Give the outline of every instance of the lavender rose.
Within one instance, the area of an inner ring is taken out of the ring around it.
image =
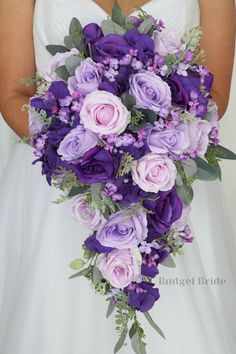
[[[104,246],[112,247],[118,249],[126,249],[135,247],[147,237],[147,218],[145,213],[140,209],[135,215],[129,216],[123,212],[118,212],[110,216],[109,220],[103,222],[98,229],[96,237],[99,242]]]
[[[160,32],[159,31],[155,31],[153,35],[154,35],[154,52],[157,53],[162,56],[166,56],[170,54],[177,54],[180,50],[184,48],[184,46],[173,31],[169,30],[164,30]]]
[[[171,106],[171,92],[170,88],[167,83],[163,81],[160,77],[151,72],[143,71],[144,72],[137,73],[131,76],[130,81],[130,88],[129,93],[136,98],[136,107],[141,108],[145,108],[150,109],[162,116],[166,116],[168,113]]]
[[[71,94],[78,90],[79,91],[84,95],[88,95],[87,94],[92,92],[97,89],[101,81],[101,76],[100,76],[97,64],[90,58],[88,58],[81,62],[80,66],[77,67],[75,71],[75,76],[70,77],[68,80],[68,88]]]
[[[189,123],[188,128],[189,140],[190,138],[190,144],[187,152],[191,155],[195,156],[204,157],[205,153],[206,153],[209,142],[209,138],[208,136],[211,130],[211,125],[208,121],[200,119],[197,119],[193,122]]]
[[[190,141],[188,135],[188,127],[184,124],[171,129],[167,129],[160,132],[155,126],[150,130],[147,138],[147,142],[149,149],[153,152],[160,154],[172,153],[178,155],[182,155],[189,146]]]
[[[130,121],[131,114],[123,104],[120,98],[108,92],[104,91],[95,91],[95,92],[88,94],[84,100],[81,110],[80,114],[81,122],[84,124],[85,128],[102,136],[102,135],[121,134],[126,128]]]
[[[108,151],[97,146],[88,151],[84,155],[78,164],[74,166],[75,173],[80,181],[86,183],[92,183],[107,182],[113,179],[117,173],[118,167],[118,162],[115,157],[111,155]]]
[[[71,212],[74,219],[80,223],[81,225],[85,227],[93,230],[97,228],[100,223],[105,219],[99,209],[95,208],[91,209],[91,207],[86,201],[86,196],[87,195],[83,194],[74,198],[71,208]]]
[[[129,285],[133,281],[135,281],[140,274],[141,270],[142,258],[138,248],[134,248],[131,250],[115,250],[107,254],[100,254],[98,257],[97,264],[98,268],[101,272],[104,278],[110,282],[110,284],[116,288],[122,289]]]
[[[162,156],[155,153],[149,153],[140,159],[136,161],[132,169],[132,175],[133,179],[140,188],[145,191],[148,192],[158,193],[160,191],[166,191],[170,190],[174,186],[176,177],[177,175],[177,171],[175,166],[171,159],[164,155]]]
[[[78,158],[82,157],[85,153],[86,152],[97,145],[98,139],[97,135],[91,132],[86,130],[82,125],[78,125],[78,126],[70,131],[64,138],[61,142],[57,151],[60,156],[62,156],[62,160],[69,161],[73,161],[71,162],[78,160]]]
[[[53,56],[50,62],[47,71],[46,75],[47,73],[46,79],[49,81],[61,80],[55,72],[56,69],[61,66],[65,65],[65,63],[66,59],[72,56],[77,56],[79,52],[78,51],[76,48],[72,48],[71,51],[63,53],[58,53]]]

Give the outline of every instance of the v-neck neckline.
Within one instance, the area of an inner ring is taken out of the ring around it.
[[[103,7],[94,0],[91,0],[91,2],[95,4],[95,6],[103,12],[108,16],[110,15]],[[141,6],[139,7],[144,10],[145,10],[146,6],[148,6],[151,2],[152,4],[153,0],[150,0],[146,2]],[[137,10],[134,11],[128,15],[124,17],[128,17],[132,16],[136,14]]]

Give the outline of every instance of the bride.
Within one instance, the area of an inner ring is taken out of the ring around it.
[[[68,263],[80,255],[82,242],[88,233],[70,217],[68,204],[57,205],[52,203],[58,196],[58,192],[49,186],[41,175],[40,166],[30,165],[34,158],[30,146],[16,143],[0,181],[0,354],[111,354],[116,338],[113,320],[105,320],[106,303],[103,298],[94,294],[84,279],[68,280],[70,273]],[[185,256],[177,258],[177,267],[171,270],[161,267],[159,281],[161,299],[152,314],[165,333],[167,342],[160,338],[143,324],[148,335],[148,354],[234,354],[236,350],[235,318],[236,272],[235,251],[232,239],[232,230],[225,212],[221,188],[218,182],[208,184],[199,182],[195,188],[196,195],[192,212],[192,225],[196,239],[193,245],[185,250]],[[113,0],[21,0],[0,0],[0,41],[1,45],[0,60],[0,109],[8,125],[20,137],[28,136],[28,116],[21,108],[35,92],[35,88],[25,88],[19,82],[20,78],[33,76],[37,69],[40,75],[45,75],[50,57],[45,48],[48,43],[60,43],[73,16],[79,18],[83,25],[89,22],[101,22],[111,10]],[[164,20],[167,26],[181,35],[188,29],[201,23],[204,31],[202,45],[207,51],[207,64],[215,77],[212,95],[218,106],[220,118],[224,115],[229,97],[234,49],[234,19],[235,9],[234,0],[151,0],[147,2],[140,0],[133,1],[119,0],[120,5],[126,15],[135,14],[132,6],[142,6],[145,11]],[[121,353],[132,353],[128,345]]]

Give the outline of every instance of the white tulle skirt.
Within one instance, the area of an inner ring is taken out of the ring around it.
[[[116,338],[113,319],[105,320],[107,304],[100,295],[95,295],[85,279],[67,279],[71,273],[68,265],[71,261],[81,255],[81,246],[88,232],[75,222],[70,215],[68,202],[58,205],[51,203],[58,198],[58,191],[48,186],[40,171],[40,165],[32,166],[33,156],[31,148],[25,145],[16,144],[0,181],[0,343],[0,354],[112,354]],[[152,312],[153,317],[166,334],[166,342],[152,330],[145,321],[141,320],[147,332],[148,354],[232,354],[236,353],[235,330],[236,306],[235,308],[236,276],[235,248],[232,232],[224,206],[220,183],[199,183],[195,187],[195,199],[192,210],[192,223],[195,240],[193,244],[185,246],[185,255],[176,259],[177,267],[173,269],[161,267],[158,281],[161,294],[161,298]],[[128,346],[119,353],[131,354],[131,348]]]

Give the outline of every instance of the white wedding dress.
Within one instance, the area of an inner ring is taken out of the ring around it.
[[[81,255],[81,246],[88,232],[73,220],[69,211],[69,203],[57,205],[52,203],[58,196],[58,191],[48,186],[45,179],[41,176],[40,165],[32,166],[31,163],[34,159],[31,148],[22,144],[15,144],[0,182],[0,354],[112,354],[116,338],[113,319],[105,320],[107,304],[100,295],[95,295],[85,279],[67,280],[71,272],[67,264]],[[153,317],[166,335],[166,341],[159,337],[140,316],[141,321],[147,333],[147,354],[236,354],[235,330],[236,308],[235,304],[236,282],[235,248],[232,231],[225,212],[223,196],[218,182],[208,184],[200,181],[195,187],[196,196],[193,204],[192,217],[193,230],[196,238],[193,244],[185,247],[185,256],[176,258],[177,267],[173,269],[160,267],[160,283],[190,279],[191,284],[182,287],[176,284],[160,284],[161,298],[152,312]],[[40,74],[44,74],[50,57],[44,46],[48,44],[60,44],[67,31],[70,20],[73,16],[78,17],[84,25],[90,22],[99,22],[108,17],[104,10],[91,0],[37,0],[35,5],[34,28],[35,49],[37,68]],[[176,31],[180,35],[199,22],[198,0],[151,0],[143,8],[150,14],[165,21],[167,26]],[[199,278],[210,278],[216,282],[218,277],[226,282],[222,285],[217,284],[199,285]],[[132,350],[129,345],[119,353],[131,354]],[[1,144],[6,147],[6,140],[1,132]]]

